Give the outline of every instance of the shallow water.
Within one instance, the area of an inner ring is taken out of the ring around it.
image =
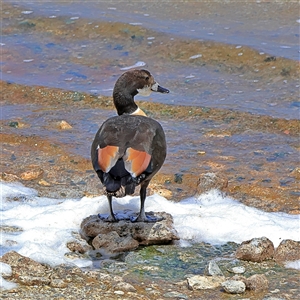
[[[295,3],[286,4],[282,12],[282,4],[254,3],[234,4],[234,13],[231,8],[233,4],[177,3],[174,7],[167,4],[152,3],[146,5],[142,3],[108,3],[86,2],[83,8],[77,1],[51,3],[31,2],[14,2],[21,13],[16,13],[16,19],[10,18],[12,14],[8,9],[4,13],[4,23],[5,33],[2,37],[3,60],[2,71],[3,80],[25,84],[57,87],[105,95],[110,95],[116,78],[123,72],[121,69],[142,61],[171,92],[169,96],[161,95],[153,96],[153,101],[171,104],[215,107],[268,115],[290,119],[299,117],[298,78],[288,76],[281,78],[277,76],[276,55],[298,61],[299,54],[298,43],[299,35]],[[222,62],[215,64],[212,57],[208,62],[207,45],[203,47],[199,43],[209,43],[209,41],[220,42],[227,46],[219,50],[221,57],[233,56],[235,67],[222,66]],[[264,65],[256,68],[254,62],[251,73],[238,66],[244,60],[249,61],[250,68],[253,55]],[[283,67],[280,74],[289,74],[289,67]],[[64,38],[63,30],[69,30],[69,34]],[[264,74],[262,69],[270,74],[269,79]],[[168,56],[168,50],[177,52]],[[127,38],[117,36],[128,33]],[[256,52],[248,53],[252,47]],[[266,64],[263,59],[270,59]]]

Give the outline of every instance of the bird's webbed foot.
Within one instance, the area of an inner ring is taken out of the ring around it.
[[[131,216],[130,218],[131,222],[140,222],[153,223],[161,221],[165,218],[161,217],[156,217],[153,215],[147,215],[145,214],[143,215],[140,214],[136,217]]]
[[[102,221],[107,222],[118,222],[119,220],[116,216],[115,214],[111,215],[102,215],[98,214],[98,216]]]

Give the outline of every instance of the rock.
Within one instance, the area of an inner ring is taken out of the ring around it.
[[[43,179],[42,179],[37,183],[42,186],[47,186],[48,187],[52,185]]]
[[[197,275],[187,278],[188,287],[192,290],[212,289],[219,287],[221,284],[225,279],[225,277],[221,276],[206,276]]]
[[[231,273],[232,272],[236,274],[243,274],[245,271],[245,267],[241,266],[237,266],[239,267],[234,267],[231,269]]]
[[[114,294],[118,295],[122,295],[126,294],[122,291],[121,291],[117,290],[119,291],[114,291]]]
[[[155,216],[164,218],[163,220],[153,223],[138,222],[134,223],[127,219],[123,219],[118,222],[105,222],[97,215],[93,215],[83,220],[81,224],[81,236],[89,242],[91,239],[94,247],[98,249],[103,248],[110,253],[122,252],[134,249],[140,245],[165,244],[170,242],[173,240],[178,240],[179,238],[177,233],[173,226],[173,219],[171,215],[164,212],[159,213],[155,213]],[[128,210],[127,209],[126,214],[132,214],[134,213]]]
[[[183,180],[183,176],[185,176],[181,173],[176,173],[174,176],[174,182],[180,184],[181,184]]]
[[[50,272],[51,268],[43,265],[27,257],[21,255],[14,251],[10,251],[3,255],[0,259],[0,261],[10,265],[12,269],[12,275],[8,278],[13,280],[24,285],[29,285],[50,284]]]
[[[207,266],[205,270],[204,269],[204,274],[210,276],[224,276],[224,275],[215,261],[210,261]]]
[[[171,291],[166,293],[162,296],[166,298],[184,299],[188,299],[188,296],[184,294],[174,291]]]
[[[44,172],[41,168],[37,167],[32,167],[31,170],[26,171],[20,174],[20,178],[27,181],[34,180],[40,177]]]
[[[255,262],[261,262],[263,261],[272,259],[275,251],[273,243],[268,238],[264,237],[260,238],[256,238],[246,241],[243,242],[239,247],[236,252],[236,258],[243,260]]]
[[[131,236],[120,237],[118,233],[115,231],[113,231],[106,234],[99,234],[93,239],[92,243],[93,247],[97,250],[103,248],[109,253],[114,253],[125,252],[136,249],[139,245],[139,242],[131,237]]]
[[[246,289],[246,286],[244,282],[242,281],[232,280],[228,280],[224,282],[223,281],[222,286],[227,293],[233,294],[237,294],[244,293]]]
[[[270,296],[272,297],[265,297],[261,300],[286,300],[286,298],[282,298],[274,297]]]
[[[19,181],[20,179],[19,177],[13,174],[2,172],[1,171],[0,178],[1,180],[9,182]]]
[[[275,261],[280,262],[291,261],[300,260],[300,241],[295,241],[287,239],[288,240],[283,240],[279,245],[275,251],[275,253],[274,257]]]
[[[62,130],[67,130],[72,129],[72,126],[68,123],[66,121],[62,120],[59,124],[59,128]]]
[[[228,180],[224,177],[218,174],[212,173],[206,173],[201,175],[198,181],[197,192],[198,195],[205,193],[213,189],[218,189],[221,191],[225,191],[228,185]]]
[[[266,290],[268,290],[269,286],[269,284],[268,280],[264,274],[255,274],[245,280],[246,287],[249,291],[250,290],[257,292],[260,292]]]
[[[50,283],[50,286],[56,288],[66,288],[68,286],[68,282],[64,281],[66,280],[60,279],[56,278],[58,279],[52,279]]]
[[[92,247],[86,243],[81,242],[77,241],[71,241],[66,244],[66,245],[68,249],[72,252],[74,252],[78,253],[83,254],[90,250],[92,250]]]
[[[113,287],[115,290],[120,290],[124,292],[136,292],[136,291],[135,287],[130,284],[126,282],[122,282],[124,281],[116,283]]]

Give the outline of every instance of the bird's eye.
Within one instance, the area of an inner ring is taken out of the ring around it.
[[[145,79],[147,82],[149,79],[148,75]]]

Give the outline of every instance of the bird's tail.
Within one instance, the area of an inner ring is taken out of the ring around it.
[[[105,194],[110,195],[117,197],[124,197],[124,196],[133,194],[135,190],[136,184],[132,179],[131,176],[125,176],[121,178],[116,178],[112,177],[109,173],[104,173],[103,179],[103,183],[105,187]]]

